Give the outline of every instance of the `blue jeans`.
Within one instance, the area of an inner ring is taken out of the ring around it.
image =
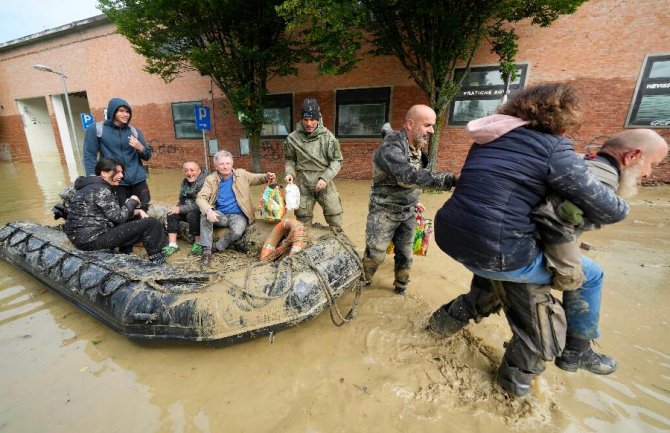
[[[576,290],[563,292],[563,306],[565,310],[567,321],[567,335],[588,340],[599,338],[599,318],[601,302],[601,294],[604,274],[599,265],[588,257],[582,256],[581,261],[585,278],[584,284]],[[537,284],[551,284],[552,275],[546,268],[544,262],[544,256],[542,251],[532,263],[522,268],[510,271],[485,271],[469,267],[467,268],[478,276],[492,280]]]

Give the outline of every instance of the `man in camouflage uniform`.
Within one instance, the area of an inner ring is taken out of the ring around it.
[[[369,283],[372,277],[385,258],[387,246],[393,240],[395,251],[395,278],[394,285],[396,293],[404,294],[408,284],[413,254],[412,247],[416,223],[415,212],[424,210],[423,206],[418,202],[422,187],[450,191],[456,179],[453,173],[434,173],[426,168],[428,160],[422,148],[430,141],[437,115],[430,107],[423,105],[414,105],[406,114],[403,128],[399,131],[388,132],[384,137],[383,142],[373,155],[373,175],[366,229],[366,246],[363,262],[366,279]]]
[[[288,136],[284,144],[286,183],[292,183],[297,176],[300,193],[300,206],[295,211],[296,218],[304,224],[311,224],[313,217],[313,209],[316,202],[322,207],[325,219],[329,226],[342,228],[342,209],[340,197],[333,180],[339,171],[343,159],[339,143],[332,133],[322,124],[320,108],[315,98],[306,98],[301,107],[302,120],[297,126],[295,131]]]

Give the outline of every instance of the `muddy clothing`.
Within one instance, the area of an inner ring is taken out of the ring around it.
[[[459,296],[435,312],[433,316],[447,315],[460,324],[451,328],[454,333],[457,328],[466,326],[471,319],[477,323],[502,308],[513,332],[513,338],[507,343],[504,361],[508,365],[519,368],[527,373],[540,374],[545,368],[545,362],[559,355],[563,349],[566,336],[566,318],[561,304],[550,295],[551,286],[546,285],[526,284],[507,282],[496,282],[474,275],[469,292]]]
[[[137,201],[128,198],[120,207],[117,197],[112,190],[111,186],[99,176],[78,177],[75,183],[75,193],[70,202],[68,216],[64,229],[71,242],[78,248],[84,250],[92,250],[127,246],[142,241],[149,256],[158,253],[167,243],[167,238],[161,225],[155,218],[149,218],[127,222],[132,217]]]
[[[333,180],[339,171],[343,159],[339,143],[332,133],[320,123],[312,133],[308,134],[300,121],[295,130],[288,136],[284,144],[285,168],[286,174],[294,177],[300,189],[300,206],[295,211],[296,218],[304,224],[312,224],[314,204],[318,202],[323,209],[325,221],[331,226],[342,227],[342,207],[340,197]],[[320,178],[327,182],[327,188],[317,193],[315,188]]]
[[[366,224],[366,247],[363,261],[366,279],[369,281],[385,258],[387,245],[393,240],[395,250],[395,286],[400,292],[407,287],[413,254],[412,247],[416,222],[415,215],[415,207],[419,200],[422,187],[449,191],[455,182],[455,176],[450,173],[434,173],[426,169],[428,161],[426,155],[419,150],[410,148],[405,130],[387,134],[383,142],[373,155],[373,177],[369,203],[369,211]]]
[[[200,218],[201,214],[196,202],[197,195],[202,188],[207,174],[202,172],[193,182],[189,182],[186,178],[183,179],[180,187],[178,204],[179,210],[179,214],[171,214],[167,216],[167,229],[168,233],[178,233],[180,221],[186,221],[189,226],[189,233],[192,237],[200,234]]]
[[[559,290],[573,290],[578,288],[583,284],[584,280],[581,264],[581,254],[577,240],[580,234],[584,231],[600,228],[600,226],[585,219],[582,211],[571,202],[555,194],[550,194],[545,201],[533,211],[533,220],[537,226],[539,235],[546,261],[547,268],[554,276],[552,284],[553,288]],[[618,189],[619,169],[616,161],[604,156],[588,155],[584,159],[589,168],[603,184],[615,191]]]
[[[112,157],[124,165],[124,177],[119,185],[126,186],[132,186],[146,181],[147,175],[145,168],[142,164],[142,160],[147,161],[152,157],[152,149],[145,140],[140,130],[135,128],[137,138],[145,148],[141,153],[128,144],[132,133],[129,120],[128,124],[119,127],[114,124],[113,120],[117,110],[122,106],[132,109],[124,99],[114,98],[109,101],[107,112],[107,118],[104,122],[102,136],[98,138],[95,124],[91,125],[86,131],[84,145],[84,164],[87,177],[95,173],[95,166],[98,160],[98,154],[102,157]],[[140,194],[136,194],[141,199],[143,204],[147,204]]]
[[[628,212],[628,205],[609,188],[603,185],[594,174],[589,171],[582,157],[576,154],[570,141],[565,137],[548,134],[522,127],[518,127],[487,143],[473,145],[468,154],[459,179],[458,187],[452,196],[437,213],[435,221],[435,241],[442,250],[460,263],[479,269],[491,271],[506,271],[520,268],[532,262],[540,252],[536,232],[537,228],[532,219],[532,212],[552,191],[572,202],[584,212],[585,217],[596,224],[609,224],[623,220]]]
[[[554,192],[582,209],[585,217],[596,224],[616,223],[626,217],[629,206],[589,171],[583,159],[575,153],[571,143],[567,138],[540,132],[515,124],[500,131],[495,128],[497,121],[508,124],[511,116],[495,115],[468,123],[468,131],[475,141],[466,158],[455,192],[438,212],[435,221],[436,242],[441,249],[476,274],[470,292],[447,304],[449,312],[465,322],[483,315],[500,303],[507,304],[506,314],[514,335],[505,353],[505,366],[532,373],[540,373],[550,351],[542,351],[542,345],[534,344],[528,336],[539,335],[546,339],[555,339],[555,356],[565,344],[565,334],[552,333],[552,328],[544,326],[545,319],[519,322],[521,312],[529,310],[528,317],[548,312],[541,305],[551,305],[556,315],[561,315],[556,302],[548,292],[553,275],[546,269],[544,257],[537,236],[537,226],[533,220],[533,210]],[[581,287],[573,291],[563,292],[563,303],[567,326],[567,335],[587,340],[597,339],[602,286],[604,274],[596,262],[581,256],[585,280]],[[510,288],[499,294],[493,293],[480,279],[493,281]],[[530,293],[534,285],[546,286],[542,293],[546,300],[531,301]],[[487,305],[491,308],[479,308],[474,305]],[[519,293],[529,293],[526,300]],[[466,313],[458,315],[453,309]]]

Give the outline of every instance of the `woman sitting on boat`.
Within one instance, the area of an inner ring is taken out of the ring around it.
[[[161,251],[167,244],[167,237],[163,228],[159,221],[140,212],[141,219],[130,220],[141,202],[137,196],[133,194],[120,205],[112,187],[118,186],[123,177],[123,164],[112,158],[102,157],[95,166],[95,176],[80,177],[74,182],[75,193],[70,203],[67,219],[64,228],[69,240],[79,249],[88,251],[92,250],[121,248],[131,246],[138,242],[143,242],[150,261],[157,263],[165,262],[165,254]]]

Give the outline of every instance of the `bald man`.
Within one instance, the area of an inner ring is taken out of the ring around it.
[[[553,288],[559,290],[574,290],[580,287],[584,281],[581,259],[577,238],[583,231],[600,227],[591,223],[577,206],[556,194],[550,194],[544,202],[533,211],[533,220],[536,225],[541,238],[546,261],[546,267],[553,274],[552,283]],[[654,167],[666,157],[668,148],[664,139],[655,132],[649,129],[627,130],[615,135],[606,141],[597,153],[585,156],[587,166],[603,184],[611,188],[622,198],[630,198],[636,194],[638,182],[650,175]]]
[[[191,254],[198,255],[202,253],[202,248],[199,243],[200,233],[200,224],[201,214],[196,202],[196,198],[204,183],[207,173],[203,173],[198,163],[194,161],[187,161],[183,165],[184,178],[181,183],[180,187],[178,204],[172,207],[168,210],[167,221],[167,228],[169,243],[165,250],[166,255],[174,254],[179,248],[177,241],[177,235],[181,222],[185,221],[188,223],[191,246]]]
[[[434,173],[427,169],[428,158],[423,150],[430,140],[436,120],[436,113],[427,105],[414,105],[407,113],[401,130],[387,132],[382,143],[373,155],[373,178],[369,201],[369,212],[366,225],[366,247],[363,260],[366,281],[370,284],[372,277],[384,260],[389,243],[393,241],[395,254],[394,279],[395,293],[404,294],[408,285],[413,253],[412,249],[416,220],[416,212],[421,212],[425,209],[419,202],[421,188],[428,188],[449,191],[455,183],[456,179],[453,173]]]

